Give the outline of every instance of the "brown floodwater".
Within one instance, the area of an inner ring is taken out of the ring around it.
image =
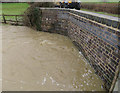
[[[30,28],[23,26],[15,26],[3,25],[2,28],[2,57],[3,55],[2,64],[2,90],[7,91],[37,91],[42,91],[46,90],[50,91],[54,90],[55,91],[100,91],[104,90],[102,87],[103,83],[101,79],[96,75],[94,71],[87,62],[79,51],[78,51],[69,38],[62,35],[37,31],[34,30]]]

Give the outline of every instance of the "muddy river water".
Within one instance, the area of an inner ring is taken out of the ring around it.
[[[26,91],[24,90],[33,91],[53,90],[72,91],[100,91],[104,90],[102,87],[103,82],[102,81],[98,76],[96,76],[94,71],[83,57],[81,54],[72,43],[70,39],[67,37],[57,34],[42,32],[33,30],[33,29],[23,26],[15,26],[3,25],[2,28],[2,57],[3,55],[2,66],[3,70],[2,77],[2,86],[3,90],[9,91],[13,90],[16,91]]]

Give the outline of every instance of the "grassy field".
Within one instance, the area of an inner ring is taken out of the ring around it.
[[[2,11],[0,15],[2,14],[9,15],[19,15],[24,14],[25,10],[29,7],[29,4],[25,3],[3,3],[2,6]],[[5,19],[10,20],[15,20],[15,16],[9,16],[5,17]],[[1,17],[1,20],[3,20],[3,17]],[[19,17],[20,20],[22,17]]]
[[[19,15],[24,13],[24,11],[30,6],[26,3],[3,3],[2,6],[2,14],[12,15],[13,14]]]

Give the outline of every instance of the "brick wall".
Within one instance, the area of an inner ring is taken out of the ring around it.
[[[94,69],[97,75],[99,75],[104,82],[105,84],[106,89],[109,90],[110,88],[115,75],[116,69],[118,65],[119,63],[120,65],[120,33],[119,28],[120,30],[120,24],[118,21],[95,16],[88,14],[89,15],[72,10],[66,9],[53,9],[41,8],[42,12],[42,29],[43,31],[52,32],[64,35],[69,37],[77,47],[83,54],[90,64]]]

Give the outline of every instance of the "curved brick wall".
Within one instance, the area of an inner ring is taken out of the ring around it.
[[[97,75],[98,74],[104,82],[105,84],[106,89],[109,90],[113,81],[118,64],[120,64],[120,33],[119,28],[120,30],[120,24],[116,18],[109,18],[100,16],[100,17],[94,14],[86,13],[82,11],[66,9],[47,8],[41,8],[42,12],[42,23],[41,27],[43,31],[52,32],[68,36],[73,42],[77,47],[83,54],[89,62],[91,66],[95,69]]]

